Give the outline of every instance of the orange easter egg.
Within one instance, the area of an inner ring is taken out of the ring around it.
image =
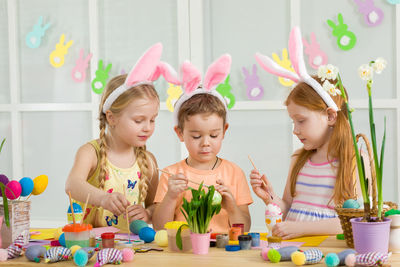
[[[44,192],[48,184],[48,176],[46,175],[40,175],[33,179],[34,185],[34,189],[33,187],[32,194],[34,195],[38,195]]]

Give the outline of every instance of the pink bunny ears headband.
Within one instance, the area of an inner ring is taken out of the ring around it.
[[[270,58],[259,53],[256,53],[255,57],[260,66],[268,72],[277,76],[286,78],[291,80],[297,83],[304,82],[313,88],[321,97],[328,107],[330,107],[337,111],[339,110],[336,104],[331,97],[322,87],[319,82],[312,78],[307,72],[303,56],[303,46],[301,34],[299,27],[295,26],[291,31],[288,44],[289,48],[289,56],[294,69],[296,73],[287,70],[280,66],[271,59]]]
[[[158,79],[161,74],[168,82],[175,84],[180,84],[179,80],[177,79],[177,75],[175,71],[168,63],[160,61],[161,56],[163,47],[161,43],[157,43],[149,48],[136,63],[135,65],[129,73],[124,83],[112,92],[107,98],[104,103],[103,108],[103,114],[107,111],[119,96],[129,89],[136,86],[143,84],[152,84],[152,82]]]
[[[210,94],[217,97],[224,105],[226,111],[228,110],[226,101],[222,95],[216,91],[217,85],[224,81],[228,75],[230,71],[231,65],[231,56],[227,54],[224,54],[212,63],[208,68],[204,77],[202,88],[198,88],[201,82],[201,75],[197,68],[188,61],[184,62],[181,67],[181,74],[182,78],[180,83],[182,88],[184,92],[175,104],[174,111],[174,121],[175,125],[178,125],[178,115],[180,108],[184,102],[188,100],[195,95],[200,94]]]

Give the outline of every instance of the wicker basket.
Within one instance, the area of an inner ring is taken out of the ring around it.
[[[348,247],[354,248],[353,234],[350,219],[364,216],[364,210],[360,209],[342,208],[342,205],[338,205],[335,209],[339,217],[346,242]],[[367,138],[364,134],[357,134],[357,143],[360,137],[364,140],[368,151],[371,173],[372,201],[372,205],[370,213],[371,216],[376,217],[378,212],[377,205],[377,194],[376,175],[374,165],[373,151],[372,151],[369,140]],[[391,209],[397,209],[397,204],[392,202],[384,202],[384,206],[385,205],[389,206],[389,208],[383,209],[383,213]]]

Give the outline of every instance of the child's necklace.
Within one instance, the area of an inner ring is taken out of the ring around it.
[[[212,168],[211,167],[211,171],[212,169],[213,171],[216,166],[218,162],[219,158],[217,157],[216,156],[216,160]],[[185,161],[188,166],[190,166],[188,162],[188,158],[186,158]]]

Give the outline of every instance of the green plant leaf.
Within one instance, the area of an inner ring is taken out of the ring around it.
[[[4,218],[7,227],[10,227],[9,216],[8,200],[5,193],[5,185],[2,183],[0,183],[0,188],[2,193],[3,201]]]
[[[185,224],[182,224],[178,229],[176,235],[176,243],[177,247],[181,250],[183,249],[182,238],[181,233],[183,225],[184,226],[188,227],[190,225]]]
[[[4,144],[6,140],[6,138],[4,138],[1,143],[0,146],[0,152],[1,152]]]

